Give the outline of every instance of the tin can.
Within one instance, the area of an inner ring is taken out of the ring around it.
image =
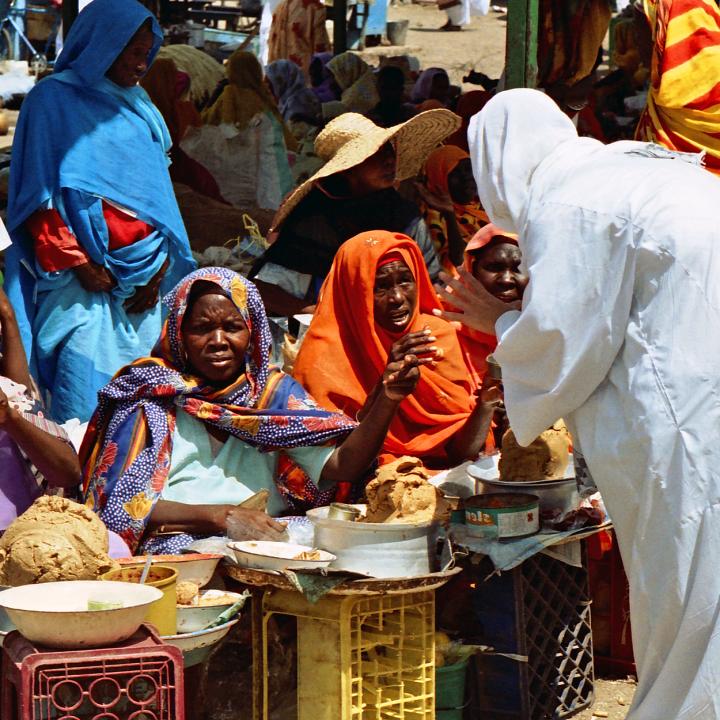
[[[471,497],[465,501],[465,515],[467,534],[472,537],[503,540],[527,537],[539,532],[539,496],[528,494],[488,493]]]
[[[335,520],[355,521],[360,515],[360,510],[356,507],[352,505],[343,503],[331,503],[328,511],[327,518]]]

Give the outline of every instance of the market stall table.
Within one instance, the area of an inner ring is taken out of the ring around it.
[[[298,678],[298,720],[340,720],[394,718],[401,720],[432,720],[435,716],[435,591],[461,570],[457,569],[412,578],[360,579],[330,572],[326,576],[303,573],[282,573],[228,566],[228,575],[252,590],[253,685],[253,720],[268,720],[268,676],[267,622],[275,613],[297,618]]]
[[[457,545],[469,553],[473,562],[479,564],[481,581],[473,591],[473,610],[483,629],[482,641],[500,653],[517,655],[519,660],[500,655],[480,655],[477,660],[477,686],[474,701],[475,711],[483,718],[502,718],[506,720],[540,720],[569,717],[592,703],[594,672],[587,566],[582,540],[610,526],[606,524],[564,533],[545,531],[528,538],[501,541],[469,537],[464,525],[452,525],[449,534]]]

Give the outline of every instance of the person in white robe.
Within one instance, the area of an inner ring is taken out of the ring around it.
[[[479,196],[492,222],[517,234],[530,280],[520,310],[508,310],[465,273],[458,282],[449,280],[449,298],[466,313],[445,316],[499,336],[495,357],[501,366],[509,421],[520,443],[527,445],[558,418],[564,417],[612,518],[630,585],[631,624],[639,684],[627,720],[717,720],[720,716],[720,328],[720,184],[718,178],[681,155],[647,143],[624,142],[605,145],[588,138],[578,138],[572,123],[545,94],[523,89],[499,93],[470,123],[469,142]]]

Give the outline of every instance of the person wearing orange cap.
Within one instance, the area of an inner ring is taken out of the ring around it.
[[[413,367],[404,375],[407,383],[416,383],[411,393],[400,402],[383,446],[383,461],[404,455],[418,456],[429,468],[445,468],[477,457],[488,439],[491,443],[490,424],[499,392],[490,388],[476,401],[477,386],[463,356],[454,326],[432,314],[440,305],[416,243],[402,234],[383,231],[363,232],[347,241],[339,250],[322,290],[319,303],[295,364],[294,376],[314,397],[321,406],[340,410],[352,417],[362,418],[390,378],[402,367]]]
[[[521,266],[521,254],[516,235],[502,230],[493,224],[488,224],[476,233],[465,248],[464,268],[478,280],[489,293],[506,303],[521,301],[529,279],[527,273]],[[466,359],[478,382],[482,382],[487,372],[487,358],[497,347],[497,337],[462,325],[457,333],[465,354]]]

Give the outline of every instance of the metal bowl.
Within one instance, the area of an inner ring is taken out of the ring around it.
[[[371,523],[331,519],[328,515],[329,507],[321,507],[306,512],[315,528],[315,545],[333,553],[338,558],[333,564],[334,569],[345,570],[373,577],[408,577],[424,575],[437,569],[436,546],[438,524],[434,522],[416,523]],[[365,505],[355,505],[361,512],[365,515]]]

